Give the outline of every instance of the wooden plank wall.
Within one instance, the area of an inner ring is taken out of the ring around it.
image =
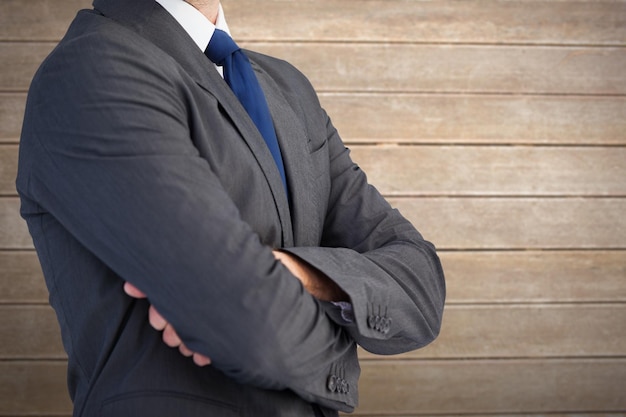
[[[448,301],[442,334],[434,344],[418,352],[392,357],[379,357],[363,352],[360,416],[458,416],[489,415],[626,416],[626,1],[475,0],[459,1],[380,0],[223,0],[231,30],[242,45],[290,60],[310,77],[323,103],[371,181],[439,247],[447,275]],[[0,0],[0,376],[0,416],[67,416],[71,412],[64,381],[65,363],[55,318],[47,303],[47,294],[27,230],[18,215],[14,180],[21,119],[27,87],[36,67],[59,39],[76,10],[89,4],[88,0]]]

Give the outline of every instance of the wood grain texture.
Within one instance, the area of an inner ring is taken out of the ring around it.
[[[0,42],[0,55],[4,57],[0,62],[0,91],[21,92],[27,91],[35,72],[47,55],[51,52],[56,43],[34,43],[12,42]]]
[[[420,92],[477,93],[562,94],[602,94],[611,95],[626,94],[626,81],[621,73],[626,64],[626,48],[518,47],[462,45],[443,47],[434,45],[378,44],[256,43],[248,44],[242,46],[290,61],[309,77],[316,89],[321,92],[383,91]],[[0,63],[0,89],[26,91],[35,70],[52,49],[55,43],[0,42],[0,53],[7,58]]]
[[[386,360],[411,359],[456,359],[475,358],[494,359],[535,358],[557,358],[620,357],[626,350],[626,304],[563,304],[555,305],[543,304],[521,305],[447,305],[441,334],[435,342],[423,349],[392,357],[381,357]],[[0,359],[22,360],[33,359],[62,359],[66,357],[61,342],[55,312],[47,305],[0,305],[0,340],[11,340],[11,343],[0,344]],[[382,358],[361,351],[363,359]]]
[[[6,93],[0,92],[0,143],[4,143],[11,142],[16,143],[19,139],[22,126],[24,107],[25,109],[26,93]]]
[[[15,180],[17,172],[18,149],[18,145],[12,145],[0,144],[0,195],[17,195],[16,193]]]
[[[369,179],[384,195],[476,195],[491,196],[495,195],[530,196],[626,196],[626,148],[552,147],[470,146],[351,146],[353,158],[368,175]]]
[[[385,195],[433,195],[540,196],[626,196],[626,148],[552,147],[465,146],[351,146],[352,157],[368,175],[370,181]],[[18,149],[18,145],[0,145],[0,195],[16,195],[15,182]]]
[[[493,1],[472,0],[468,1],[352,0],[295,1],[287,3],[283,0],[263,1],[263,13],[259,13],[254,0],[223,1],[227,16],[237,39],[288,40],[292,41],[318,39],[349,42],[368,41],[445,43],[546,44],[607,44],[624,45],[626,41],[626,4],[622,1]]]
[[[557,46],[542,47],[528,46],[456,45],[386,44],[322,43],[281,43],[242,43],[244,47],[289,61],[306,74],[319,92],[382,91],[417,92],[477,93],[558,94],[599,94],[614,95],[626,93],[626,79],[623,75],[623,70],[626,66],[626,48],[590,47],[586,48]]]
[[[65,361],[42,361],[38,362],[26,361],[0,361],[0,412],[0,416],[12,415],[17,416],[48,416],[71,415],[72,409],[66,381],[66,373],[67,365]]]
[[[460,304],[553,303],[609,303],[626,302],[626,251],[579,250],[559,251],[499,251],[487,251],[439,252],[446,276],[448,305]],[[31,251],[0,251],[0,303],[48,304],[48,293],[36,253]]]
[[[493,249],[626,249],[626,198],[449,198],[442,198],[389,198],[390,203],[399,209],[423,234],[427,239],[431,240],[441,249]]]
[[[265,0],[260,14],[256,0],[225,0],[224,4],[225,12],[236,39],[243,40],[286,40],[293,41],[317,39],[327,41],[449,43],[605,45],[626,45],[626,6],[623,1],[552,1],[546,0],[509,2],[472,0],[459,2],[451,0],[434,2],[398,0],[291,1],[287,3],[283,0]],[[78,9],[91,7],[91,0],[2,0],[0,18],[0,40],[59,40]]]
[[[551,305],[542,304],[520,305],[447,305],[440,335],[432,344],[422,349],[394,357],[382,357],[391,360],[415,358],[448,359],[482,358],[486,359],[539,358],[585,358],[620,357],[626,352],[626,304],[589,304],[579,305],[573,304]],[[363,353],[362,358],[382,358],[379,356]]]
[[[15,197],[10,198],[0,197],[0,249],[16,249],[25,248],[30,249],[34,247],[25,222],[20,216],[19,211],[19,199]]]
[[[460,303],[469,304],[476,303],[480,304],[491,303],[499,304],[514,303],[569,303],[626,302],[626,251],[579,250],[557,251],[535,251],[529,250],[509,252],[508,251],[485,251],[441,252],[440,256],[446,276],[448,305]]]
[[[50,306],[44,305],[37,306],[29,305],[0,305],[0,340],[12,342],[0,344],[0,360],[27,360],[66,359],[66,355],[61,342],[60,330],[55,313]]]
[[[486,360],[432,361],[375,361],[363,363],[359,414],[403,415],[413,413],[429,415],[474,413],[479,414],[538,413],[596,412],[624,412],[626,408],[626,398],[623,394],[623,382],[626,378],[626,359],[583,359],[564,360],[519,360],[497,361]]]
[[[506,249],[626,249],[626,219],[623,214],[626,210],[626,198],[447,198],[392,198],[388,200],[403,213],[424,235],[441,249],[463,249],[467,250]],[[0,249],[32,249],[32,242],[25,223],[19,216],[19,200],[15,198],[0,198],[0,230],[7,230],[0,237]]]
[[[321,93],[320,99],[344,139],[348,141],[410,143],[436,142],[442,143],[543,144],[561,144],[626,145],[626,98],[600,96],[596,97],[530,96],[442,94],[344,93]]]
[[[370,180],[439,248],[447,283],[447,304],[441,336],[427,348],[395,357],[381,357],[361,351],[363,372],[358,417],[466,416],[532,417],[616,417],[626,415],[626,326],[626,78],[626,0],[463,0],[289,0],[245,0],[223,0],[230,27],[240,45],[288,59],[306,74],[320,94],[320,100]],[[0,183],[0,416],[70,416],[71,408],[65,380],[66,363],[55,315],[47,303],[48,293],[25,223],[20,217],[14,183],[19,139],[27,88],[37,67],[64,33],[78,8],[91,8],[91,0],[1,0],[0,5]]]
[[[378,415],[501,414],[524,413],[528,415],[554,412],[566,414],[578,409],[580,413],[609,413],[626,411],[626,399],[623,395],[622,383],[626,377],[626,359],[601,359],[565,360],[521,360],[499,361],[490,360],[432,361],[364,361],[362,374],[360,404],[357,415]],[[61,415],[70,413],[71,407],[65,385],[65,363],[61,361],[18,362],[0,362],[0,399],[0,415]],[[394,390],[380,390],[392,386]]]
[[[26,1],[14,0],[3,0],[0,4],[0,41],[56,41],[60,40],[77,11],[84,8],[91,8],[92,0],[30,0]]]
[[[30,304],[35,303],[44,304],[48,304],[48,295],[39,261],[34,251],[4,251],[0,250],[0,304],[12,303],[17,304],[25,303]]]
[[[346,142],[387,143],[452,143],[505,144],[626,145],[626,97],[550,97],[482,95],[461,95],[366,93],[358,94],[336,93],[321,93],[319,98]],[[25,99],[24,94],[0,94],[0,141],[17,142],[20,133]]]

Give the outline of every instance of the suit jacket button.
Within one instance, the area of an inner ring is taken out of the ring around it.
[[[348,392],[348,382],[344,379],[341,380],[340,388],[340,392],[345,394],[346,393]]]
[[[327,383],[327,387],[330,392],[336,392],[338,388],[337,383],[337,376],[333,375],[330,375],[328,378]]]
[[[390,330],[391,326],[392,320],[391,318],[386,318],[383,326],[382,331],[384,334],[388,334]]]

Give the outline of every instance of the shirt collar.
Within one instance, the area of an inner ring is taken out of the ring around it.
[[[210,21],[198,10],[190,4],[183,0],[156,0],[159,4],[169,12],[190,36],[200,49],[204,51],[208,45],[211,38],[216,28],[223,30],[230,35],[230,31],[226,22],[221,4],[219,6],[219,11],[216,23],[215,25]]]

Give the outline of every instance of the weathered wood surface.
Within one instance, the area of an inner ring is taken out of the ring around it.
[[[10,198],[0,197],[0,249],[8,249],[33,248],[32,240],[29,234],[25,223],[20,216],[19,211],[19,199],[16,197]]]
[[[448,304],[491,304],[550,303],[556,300],[560,303],[607,303],[626,302],[626,251],[620,250],[608,251],[600,250],[538,251],[483,251],[441,252],[440,256],[446,275]],[[0,251],[0,304],[47,304],[48,296],[38,259],[34,251]]]
[[[560,148],[556,147],[464,146],[356,146],[351,146],[353,158],[368,175],[370,181],[385,195],[437,195],[536,196],[544,195],[551,196],[626,196],[626,148],[578,147]],[[15,182],[18,149],[18,145],[0,145],[0,195],[15,195]]]
[[[251,49],[288,60],[308,76],[319,92],[338,91],[342,92],[375,91],[470,93],[499,93],[505,91],[510,93],[557,94],[600,94],[613,95],[626,93],[626,81],[622,71],[626,64],[626,48],[615,48],[476,46],[452,46],[388,44],[379,45],[308,43],[256,43],[249,45]],[[54,43],[0,42],[0,54],[5,57],[0,63],[0,89],[12,91],[26,90],[38,66],[53,48]]]
[[[469,250],[482,249],[626,249],[626,198],[454,198],[450,197],[434,198],[417,198],[389,198],[390,203],[401,211],[423,233],[426,238],[435,242],[440,249]],[[32,242],[24,222],[19,216],[19,200],[15,198],[0,198],[0,230],[7,231],[0,235],[0,249],[32,249]]]
[[[0,412],[0,416],[54,416],[71,415],[71,401],[67,393],[66,374],[67,366],[65,361],[0,361]]]
[[[626,145],[626,98],[601,96],[596,97],[528,96],[442,94],[340,93],[321,93],[319,98],[346,142],[389,143],[444,143],[588,145]],[[0,94],[0,141],[17,142],[21,128],[25,94]]]
[[[554,46],[550,47],[453,45],[448,46],[412,44],[346,44],[324,43],[282,43],[257,43],[241,44],[251,49],[287,60],[304,72],[318,91],[350,92],[357,91],[437,92],[456,93],[499,93],[504,92],[526,94],[602,94],[613,95],[626,93],[626,80],[622,72],[626,65],[626,48],[591,47],[587,48]]]
[[[35,303],[44,304],[48,304],[48,292],[44,280],[38,258],[34,251],[6,251],[0,250],[0,305],[9,303],[14,304],[19,304],[24,303],[31,304]]]
[[[557,305],[541,304],[519,305],[451,305],[447,307],[440,336],[434,343],[423,349],[398,356],[385,357],[386,360],[411,359],[453,359],[476,358],[497,359],[518,358],[556,358],[619,357],[626,349],[626,304],[563,304]],[[0,344],[0,359],[22,360],[31,359],[61,359],[66,357],[59,337],[59,328],[54,311],[47,305],[0,305],[0,340],[11,340],[11,343]],[[380,358],[363,352],[363,358]]]
[[[484,1],[480,0],[458,1],[449,0],[436,2],[397,0],[344,0],[304,1],[264,0],[261,13],[256,0],[225,0],[224,7],[229,23],[237,39],[250,40],[309,41],[313,40],[359,42],[471,43],[504,44],[626,45],[626,4],[622,1]],[[0,18],[0,40],[58,40],[65,32],[68,23],[79,8],[91,8],[91,0],[2,0]]]
[[[0,41],[50,41],[57,42],[65,33],[69,23],[74,17],[79,9],[91,8],[92,0],[30,0],[26,1],[14,0],[3,0],[0,4]]]
[[[626,4],[622,1],[459,1],[430,1],[384,0],[369,1],[351,0],[301,1],[292,3],[287,8],[282,0],[264,1],[263,13],[259,13],[254,0],[223,2],[229,21],[239,39],[306,40],[316,39],[351,42],[360,41],[454,43],[539,44],[609,44],[624,45],[626,41]]]
[[[626,326],[626,97],[626,1],[521,0],[511,1],[324,0],[312,1],[264,0],[262,11],[257,0],[223,0],[232,33],[241,45],[288,59],[309,76],[332,119],[371,181],[439,248],[447,279],[448,305],[440,338],[426,349],[396,357],[380,357],[363,352],[360,417],[485,416],[616,417],[626,415]],[[16,157],[27,87],[38,65],[60,39],[78,9],[90,6],[91,0],[0,0],[0,172],[0,416],[68,416],[72,413],[65,382],[65,361],[54,313],[47,303],[48,292],[14,193]]]
[[[320,99],[342,136],[351,141],[409,143],[434,143],[568,144],[626,145],[626,98],[606,96],[588,97],[564,96],[531,96],[442,94],[344,93],[321,93]]]
[[[0,92],[0,143],[12,142],[17,143],[21,130],[26,98],[26,93],[6,93]]]
[[[626,359],[528,360],[521,359],[504,361],[478,360],[438,361],[373,361],[363,363],[359,413],[388,415],[409,414],[416,410],[425,415],[474,413],[479,414],[521,413],[570,412],[574,409],[581,412],[626,411],[626,399],[623,382],[626,378]]]
[[[428,239],[432,239],[441,249],[490,249],[494,250],[507,249],[565,249],[626,248],[626,223],[624,216],[626,212],[626,199],[618,198],[595,199],[573,198],[444,198],[389,198],[390,203],[398,208]]]
[[[626,148],[586,147],[570,147],[452,146],[351,146],[353,158],[367,174],[369,179],[385,195],[453,195],[564,196],[626,196]]]
[[[621,412],[626,409],[626,399],[623,395],[623,382],[626,377],[626,359],[531,360],[520,359],[504,361],[490,360],[426,361],[363,361],[359,415],[408,415],[415,413],[423,415],[456,414],[487,414],[528,413],[567,413],[577,409],[581,413]],[[0,362],[0,399],[0,415],[62,415],[70,413],[70,403],[65,391],[65,363],[61,361],[17,362]],[[385,391],[385,395],[381,395],[381,387],[392,387]]]
[[[586,302],[626,302],[626,251],[579,250],[561,251],[531,251],[527,250],[510,252],[498,250],[499,251],[482,251],[442,252],[440,255],[446,276],[448,304],[462,303],[497,304],[515,303]]]

